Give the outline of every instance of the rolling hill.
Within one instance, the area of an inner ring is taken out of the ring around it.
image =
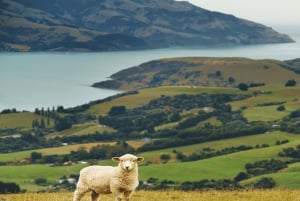
[[[291,155],[283,155],[284,149],[296,154],[300,143],[300,106],[299,68],[298,59],[287,61],[265,60],[255,60],[244,58],[169,58],[150,62],[116,73],[113,77],[122,89],[131,90],[127,92],[72,108],[38,109],[34,112],[21,112],[13,110],[5,110],[0,115],[0,178],[6,182],[15,182],[32,192],[45,188],[31,181],[34,179],[45,178],[48,185],[57,185],[57,180],[64,177],[77,175],[80,168],[87,165],[78,161],[86,161],[90,164],[112,165],[111,156],[119,155],[124,152],[132,152],[146,157],[140,168],[140,179],[154,185],[142,187],[147,188],[190,186],[195,182],[217,182],[244,185],[256,182],[265,177],[272,178],[278,188],[300,188],[298,182],[299,160]],[[283,164],[284,168],[254,175],[248,175],[241,181],[234,183],[234,179],[238,174],[247,172],[245,167],[260,161],[268,162],[274,160]],[[252,85],[245,91],[236,87],[240,81]],[[285,86],[286,82],[292,79],[296,81],[295,86]],[[66,162],[70,162],[70,166],[62,165]],[[208,85],[201,85],[202,81]],[[138,79],[138,75],[144,78]],[[229,80],[234,81],[230,85]]]
[[[254,22],[238,18],[232,15],[209,11],[195,6],[186,2],[169,0],[151,0],[147,1],[127,0],[123,1],[117,0],[88,1],[82,0],[51,0],[44,2],[33,0],[1,0],[0,5],[0,24],[1,28],[0,37],[0,51],[103,51],[139,49],[194,45],[207,46],[242,45],[253,44],[294,42],[289,36],[277,32],[271,28]]]
[[[126,69],[111,75],[111,80],[101,82],[92,84],[95,87],[128,90],[133,90],[146,87],[167,86],[198,86],[221,87],[237,87],[239,83],[255,84],[259,83],[269,85],[284,85],[288,80],[293,79],[300,82],[299,66],[297,62],[297,59],[289,61],[267,60],[256,60],[244,58],[206,58],[196,57],[194,58],[175,58],[156,60],[145,63],[138,66]]]

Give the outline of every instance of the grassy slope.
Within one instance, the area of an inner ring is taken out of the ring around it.
[[[0,129],[4,129],[21,128],[31,128],[32,124],[32,121],[37,119],[40,120],[41,120],[41,116],[33,114],[34,113],[28,112],[24,112],[20,113],[4,114],[2,114],[0,116]],[[53,125],[53,122],[50,123]],[[46,122],[46,119],[45,120]]]
[[[152,152],[142,153],[146,160],[153,163],[160,162],[159,156],[163,153],[170,153],[172,156],[171,163],[156,165],[141,166],[140,171],[141,179],[145,180],[150,177],[158,178],[162,180],[167,179],[178,181],[193,180],[197,180],[205,178],[231,178],[244,169],[245,163],[276,157],[278,152],[284,147],[300,144],[300,136],[282,133],[272,133],[225,140],[169,149],[159,150]],[[267,121],[271,119],[283,117],[293,110],[299,108],[300,87],[287,88],[279,86],[252,88],[247,92],[242,92],[236,89],[229,88],[179,87],[170,87],[166,86],[164,87],[141,89],[138,94],[118,98],[108,102],[92,106],[89,112],[99,115],[108,112],[111,106],[116,105],[125,105],[129,108],[144,104],[153,98],[159,97],[161,95],[174,95],[184,93],[188,94],[207,93],[250,93],[261,90],[271,90],[272,94],[265,94],[242,101],[231,103],[233,109],[238,109],[243,106],[248,106],[243,112],[245,116],[250,120],[258,120]],[[277,140],[284,140],[289,139],[289,144],[261,149],[257,149],[226,155],[204,160],[184,163],[176,163],[175,155],[171,153],[175,149],[186,154],[199,151],[206,147],[210,147],[216,150],[228,147],[243,145],[249,145],[254,146],[258,144],[267,144],[274,145]],[[0,115],[0,118],[8,122],[0,121],[0,128],[13,127],[25,127],[21,125],[27,118],[27,127],[36,116],[30,113],[17,113],[19,114]],[[49,175],[49,181],[53,181],[68,173],[78,173],[79,167],[75,166],[71,168],[63,169],[53,169],[53,167],[41,166],[29,165],[24,167],[34,170],[37,167],[41,167],[41,172],[36,172],[35,176],[44,177],[48,177],[48,172],[55,172],[56,175]],[[13,173],[7,174],[6,168],[13,172],[23,172],[23,166],[9,166],[7,167],[1,167],[0,178],[21,182],[22,188],[34,189],[37,186],[32,186],[28,181],[33,178],[29,175],[21,181],[19,176]],[[299,187],[294,181],[293,185],[289,185],[289,177],[294,179],[295,182],[298,177],[292,175],[300,171],[297,164],[293,164],[283,173],[273,176],[281,186],[287,187],[294,186]],[[286,101],[285,106],[287,110],[283,112],[276,112],[276,106],[257,107],[258,103],[278,102],[276,101]],[[0,161],[11,159],[17,159],[29,156],[32,151],[23,152],[0,155]],[[59,153],[66,153],[73,149],[77,150],[79,145],[75,145],[71,148],[63,147],[52,149],[37,150],[46,155],[54,152]],[[81,134],[80,132],[96,125],[82,125],[82,129],[67,131],[65,132]],[[104,160],[103,164],[113,164]]]
[[[248,108],[243,111],[243,115],[250,121],[271,121],[280,119],[288,114],[292,111],[299,109],[300,101],[300,86],[292,87],[285,87],[276,85],[278,86],[266,86],[262,87],[252,88],[251,91],[271,91],[271,94],[263,94],[244,100],[231,103],[233,109],[236,110],[242,107],[242,106],[246,106]],[[270,103],[273,102],[286,102],[283,104],[287,110],[280,112],[275,109],[280,105],[264,106],[258,106],[258,104]]]
[[[139,154],[145,157],[145,162],[140,165],[140,180],[144,181],[151,177],[157,178],[161,180],[167,179],[182,182],[187,180],[194,181],[210,178],[218,179],[219,178],[232,178],[242,171],[244,171],[244,165],[250,162],[277,157],[277,154],[285,147],[294,146],[300,143],[300,136],[277,132],[276,133],[257,135],[259,136],[250,136],[211,142],[194,145],[178,147],[171,149],[158,150],[156,151],[143,153]],[[23,166],[0,166],[0,179],[7,181],[13,181],[18,183],[22,188],[30,190],[36,190],[38,187],[32,184],[31,180],[40,177],[45,177],[50,182],[56,182],[62,175],[78,174],[79,169],[83,167],[82,165],[67,166],[59,167],[52,167],[45,165],[27,165]],[[188,154],[199,151],[206,147],[210,147],[219,150],[228,147],[243,145],[247,144],[252,146],[265,143],[269,143],[270,147],[261,149],[255,149],[216,157],[208,159],[191,162],[177,162],[174,158],[168,164],[160,164],[146,165],[144,164],[150,161],[155,162],[161,162],[159,158],[162,153],[172,153],[174,149],[183,153]],[[282,181],[288,181],[289,174],[281,176],[278,180],[281,186],[289,188],[290,186]],[[291,142],[287,144],[275,146],[276,140],[284,140],[287,139]],[[300,169],[295,163],[289,169],[290,172],[299,173]],[[56,150],[54,149],[49,149],[35,150],[45,154],[52,153]],[[10,154],[4,154],[0,155],[1,161],[9,157],[13,157],[14,152]],[[100,162],[104,165],[116,165],[109,160]],[[57,153],[59,152],[64,153],[63,146],[61,149],[57,149]],[[29,151],[25,154],[30,154]]]
[[[121,85],[117,88],[124,90],[132,90],[153,86],[150,83],[159,78],[159,85],[164,85],[183,86],[187,85],[192,86],[237,86],[240,82],[249,83],[264,83],[267,85],[284,85],[287,80],[294,79],[298,82],[300,81],[300,75],[293,72],[282,67],[283,62],[276,60],[258,60],[236,57],[223,58],[207,57],[185,57],[181,58],[173,58],[157,60],[153,63],[142,64],[134,68],[124,70],[113,75],[114,79]],[[228,82],[229,78],[234,79],[233,83]],[[185,65],[179,65],[184,61]]]
[[[278,146],[271,146],[266,148],[254,149],[235,153],[192,162],[179,163],[173,164],[172,163],[143,166],[141,168],[141,179],[146,179],[150,175],[155,178],[163,179],[167,179],[177,181],[195,181],[208,178],[212,178],[216,179],[221,178],[232,178],[240,172],[245,170],[243,166],[247,163],[251,163],[256,161],[268,159],[273,158],[277,158],[279,153],[284,147],[288,147],[295,146],[300,144],[300,136],[292,136],[292,138],[285,134],[280,133],[270,134],[264,134],[270,136],[269,141],[274,139],[288,139],[291,141],[286,144]],[[268,141],[263,135],[257,138],[257,140],[255,136],[251,137],[247,137],[240,139],[238,144],[234,143],[239,146],[242,141],[243,145],[247,144],[247,142],[255,144],[262,139],[261,142]],[[156,156],[161,154],[162,153],[167,153],[172,150],[162,150],[159,154],[158,150]],[[233,140],[228,140],[229,142],[231,141],[230,146],[233,146]],[[149,153],[145,153],[146,160]],[[203,147],[207,147],[207,143]],[[154,155],[156,153],[151,153]]]

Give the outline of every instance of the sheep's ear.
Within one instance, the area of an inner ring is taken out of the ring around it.
[[[140,162],[144,160],[144,158],[142,157],[137,157],[137,161]]]
[[[116,162],[119,162],[120,160],[120,158],[118,157],[113,157],[112,160]]]

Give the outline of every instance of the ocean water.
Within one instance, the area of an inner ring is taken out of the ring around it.
[[[14,108],[21,111],[25,110],[32,111],[36,108],[50,108],[58,106],[72,107],[120,93],[121,91],[94,88],[90,86],[95,82],[107,80],[113,73],[155,59],[175,57],[186,57],[190,56],[205,57],[244,57],[256,59],[271,59],[286,60],[300,58],[300,30],[290,27],[279,31],[289,34],[296,41],[295,43],[256,45],[228,47],[209,48],[199,47],[177,47],[162,49],[135,51],[105,52],[81,53],[62,52],[58,53],[46,52],[14,53],[0,53],[0,111]]]

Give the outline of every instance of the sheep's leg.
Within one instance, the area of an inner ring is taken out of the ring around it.
[[[74,196],[73,201],[80,201],[81,199],[89,190],[90,189],[86,188],[84,184],[81,184],[78,182],[76,190],[74,192]]]
[[[124,193],[124,199],[125,201],[129,201],[129,199],[133,193],[133,191],[128,191]]]
[[[96,191],[92,191],[91,196],[91,201],[98,201],[98,199],[100,195],[101,194],[94,192]]]
[[[73,201],[80,201],[82,197],[83,197],[86,192],[82,191],[81,191],[78,189],[76,189],[74,193],[74,196]]]
[[[123,195],[122,194],[119,194],[115,195],[115,201],[122,201]]]

